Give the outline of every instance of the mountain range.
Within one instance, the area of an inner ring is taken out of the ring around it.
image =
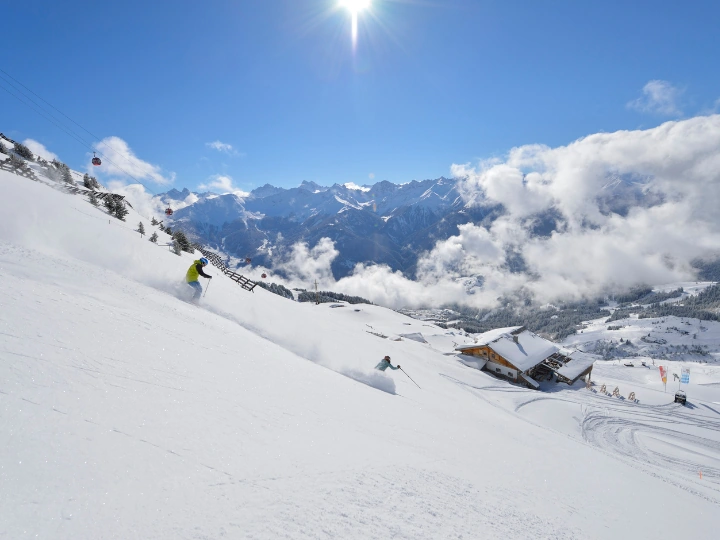
[[[382,181],[370,186],[338,184],[328,187],[307,181],[295,188],[280,188],[267,184],[242,197],[236,194],[196,193],[174,189],[158,195],[157,199],[175,210],[170,222],[208,246],[234,258],[251,258],[254,264],[271,268],[279,256],[297,242],[305,242],[311,247],[324,237],[331,239],[339,253],[332,265],[333,276],[338,279],[350,274],[357,263],[385,264],[411,278],[415,278],[416,264],[420,254],[433,248],[436,242],[458,234],[458,225],[470,223],[489,225],[505,211],[501,205],[478,200],[467,201],[461,196],[460,179],[441,178],[432,180],[414,181],[403,184]],[[651,195],[646,184],[635,179],[615,177],[596,195],[603,201],[604,211],[625,214],[630,206],[657,204],[661,201]],[[532,234],[548,235],[561,226],[561,218],[552,211],[529,219]],[[524,264],[515,257],[507,257],[520,270]]]

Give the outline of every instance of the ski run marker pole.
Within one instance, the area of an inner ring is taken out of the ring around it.
[[[404,372],[412,382],[420,389],[422,389],[421,388],[401,367],[399,369]]]

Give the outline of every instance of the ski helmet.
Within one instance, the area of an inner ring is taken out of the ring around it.
[[[204,265],[208,265],[209,263],[208,259],[204,257],[200,259],[200,262]]]

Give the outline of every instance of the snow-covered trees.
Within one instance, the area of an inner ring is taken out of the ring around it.
[[[317,300],[321,303],[344,301],[350,304],[359,304],[363,303],[368,304],[372,304],[372,302],[364,298],[357,296],[353,296],[327,291],[319,291],[318,293],[314,292],[302,291],[298,296],[298,302],[316,302]]]
[[[70,172],[70,170],[66,165],[65,167],[62,171],[62,179],[65,183],[69,184],[74,185],[75,183]]]
[[[116,205],[115,216],[120,220],[124,221],[126,216],[129,212],[126,207],[124,202],[122,200],[118,201],[117,201]]]
[[[145,235],[145,231],[144,224],[141,222],[139,222],[139,225],[137,231],[141,236],[141,237]]]
[[[95,206],[98,207],[99,203],[96,193],[94,191],[90,191],[88,197],[89,202]]]
[[[24,160],[20,158],[13,154],[14,155],[11,155],[8,161],[8,164],[15,170],[21,169],[21,170],[26,168],[26,164]]]
[[[123,221],[128,212],[123,201],[121,200],[117,200],[111,195],[107,195],[104,200],[104,205],[108,212],[108,214],[112,215],[118,219]]]
[[[182,252],[182,248],[177,240],[173,240],[171,244],[172,248],[172,250],[176,255],[180,256]]]
[[[34,160],[34,156],[30,149],[24,145],[20,143],[15,143],[14,148],[15,153],[16,153],[23,158],[30,160]]]
[[[109,214],[114,215],[115,215],[115,211],[117,206],[115,200],[112,196],[108,196],[104,199],[103,203]]]
[[[158,220],[154,217],[152,217],[151,220],[151,225],[156,226],[159,224]]]
[[[7,154],[8,154],[8,151],[6,147],[0,141],[0,153]]]
[[[84,187],[91,190],[95,190],[100,188],[100,184],[98,182],[96,178],[91,176],[86,173],[83,177],[83,183]]]
[[[181,230],[177,230],[171,235],[174,239],[180,246],[183,251],[190,253],[194,253],[194,249],[192,247],[190,242],[186,236]]]
[[[295,300],[292,292],[281,284],[271,283],[258,282],[257,285],[273,293],[288,299]]]
[[[157,232],[152,232],[154,233],[150,236],[149,241],[154,242],[152,243],[157,243],[158,239],[158,235]]]

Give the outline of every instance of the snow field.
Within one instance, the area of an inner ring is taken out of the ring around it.
[[[0,461],[0,537],[83,538],[509,538],[713,537],[720,522],[716,477],[702,483],[679,465],[690,457],[712,468],[717,452],[700,444],[714,427],[712,413],[701,406],[674,416],[695,439],[666,432],[637,435],[649,450],[632,451],[633,434],[614,440],[611,429],[593,424],[595,418],[635,417],[643,410],[659,423],[665,409],[641,408],[575,388],[545,394],[517,387],[465,366],[446,354],[463,337],[376,306],[329,307],[295,303],[259,289],[250,294],[217,273],[200,307],[192,306],[183,277],[193,257],[175,255],[132,232],[141,218],[132,211],[123,224],[80,199],[0,171],[2,225],[0,234]],[[380,375],[371,369],[387,353],[423,387],[419,390],[399,371]],[[389,336],[422,333],[428,344],[409,339],[394,342],[369,333],[370,328]],[[546,397],[561,402],[532,416]]]

